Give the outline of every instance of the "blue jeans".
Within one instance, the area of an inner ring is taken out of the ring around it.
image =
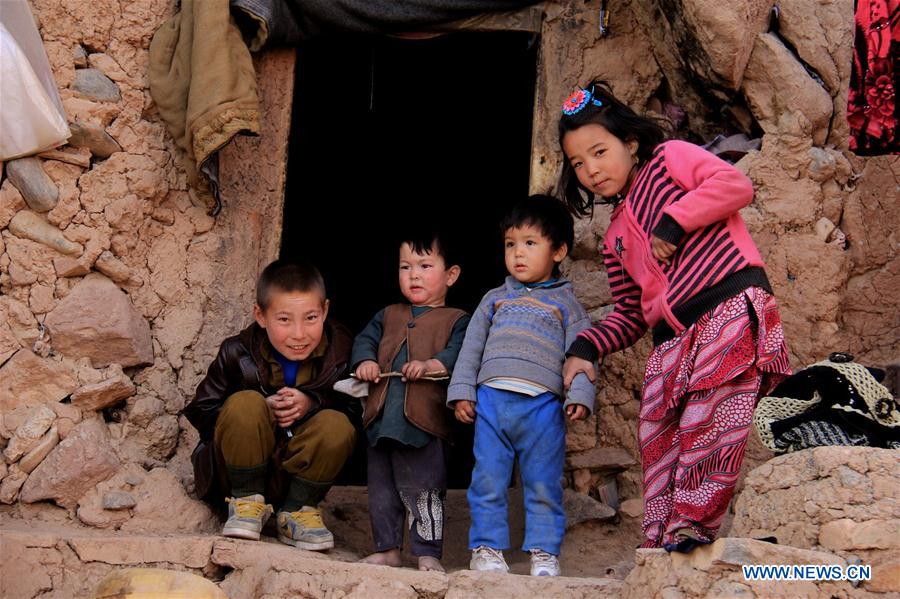
[[[523,487],[526,518],[523,550],[538,548],[558,556],[565,529],[565,518],[561,480],[565,456],[565,426],[562,405],[557,396],[549,392],[533,397],[482,385],[477,388],[474,452],[476,461],[467,495],[471,514],[469,549],[483,545],[496,549],[509,548],[508,511],[508,490],[514,459],[518,458]]]

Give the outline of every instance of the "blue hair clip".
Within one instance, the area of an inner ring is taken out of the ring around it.
[[[599,107],[604,105],[602,101],[593,97],[592,91],[578,88],[565,102],[562,107],[563,114],[570,116],[579,112],[589,104],[591,104]]]

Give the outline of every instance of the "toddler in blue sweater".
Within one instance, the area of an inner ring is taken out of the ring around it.
[[[565,456],[565,413],[572,420],[584,419],[592,412],[596,394],[592,383],[583,372],[573,380],[564,402],[562,371],[566,348],[591,322],[576,298],[570,283],[559,276],[559,265],[574,245],[573,219],[563,204],[550,196],[534,195],[516,205],[502,220],[506,266],[509,274],[504,285],[486,293],[472,317],[446,395],[458,421],[475,424],[474,452],[476,461],[468,494],[471,517],[469,548],[473,551],[469,569],[509,571],[501,550],[509,546],[507,515],[507,488],[514,460],[518,458],[525,499],[526,531],[523,549],[531,552],[531,575],[560,575],[558,558],[565,528],[561,480]]]

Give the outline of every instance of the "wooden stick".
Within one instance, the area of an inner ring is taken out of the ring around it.
[[[441,381],[450,379],[449,374],[445,371],[431,371],[425,373],[419,380]],[[401,372],[392,371],[388,372],[379,373],[379,378],[386,378],[401,377],[405,376]],[[351,375],[353,378],[357,378],[355,373]]]

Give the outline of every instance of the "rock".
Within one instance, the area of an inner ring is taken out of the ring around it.
[[[9,327],[10,332],[23,347],[30,347],[38,340],[39,330],[38,323],[31,312],[26,305],[8,296],[0,296],[0,327],[5,325]]]
[[[220,524],[218,518],[205,503],[188,496],[184,488],[174,474],[165,468],[155,468],[144,476],[143,480],[130,491],[136,502],[132,510],[133,517],[121,526],[121,531],[131,533],[145,532],[155,534],[177,533],[182,534],[219,531]]]
[[[76,44],[72,52],[73,63],[76,68],[87,68],[87,54],[84,48],[80,44]]]
[[[771,33],[759,34],[744,75],[743,89],[753,113],[766,133],[778,134],[782,127],[781,116],[786,114],[800,118],[801,133],[805,136],[811,136],[814,144],[821,145],[825,142],[833,110],[832,100],[828,92],[812,79],[786,47]]]
[[[53,261],[54,268],[58,277],[80,277],[90,273],[90,267],[80,259],[73,258],[68,256],[56,258]]]
[[[66,438],[69,434],[74,428],[77,423],[69,418],[59,418],[56,423],[58,434],[61,440]]]
[[[73,393],[71,399],[74,405],[84,410],[91,410],[96,411],[112,405],[134,394],[135,387],[130,378],[122,373],[102,382],[82,387]]]
[[[152,396],[147,395],[143,395],[136,398],[128,413],[129,421],[142,428],[146,428],[154,419],[165,413],[165,405],[162,400]]]
[[[99,70],[90,68],[77,70],[75,74],[75,79],[71,87],[75,91],[78,96],[90,100],[100,101],[117,102],[121,99],[121,95],[118,86]]]
[[[77,384],[71,369],[64,364],[48,359],[42,359],[27,349],[21,349],[0,368],[0,411],[3,415],[5,425],[14,429],[24,423],[34,406],[60,401],[72,393]]]
[[[29,295],[29,307],[35,315],[45,314],[55,308],[54,287],[44,284],[36,284],[31,287]]]
[[[168,459],[176,449],[180,429],[178,425],[177,416],[164,414],[155,418],[144,427],[138,428],[128,422],[122,439],[118,444],[119,455],[128,461],[153,465],[158,461],[163,461]]]
[[[39,405],[32,413],[26,422],[16,428],[14,436],[10,440],[3,453],[8,463],[14,463],[35,447],[57,418],[56,413],[45,405]]]
[[[626,470],[637,463],[624,449],[616,447],[596,447],[586,451],[567,455],[565,468],[569,470],[584,469],[614,473]]]
[[[773,0],[753,0],[748,2],[722,3],[715,0],[686,0],[680,3],[685,24],[678,30],[691,41],[685,45],[685,63],[706,81],[715,82],[730,90],[738,90],[753,48],[756,35],[765,30]]]
[[[140,474],[132,472],[127,472],[123,480],[127,484],[133,486],[139,485],[143,482],[144,478],[143,473]]]
[[[137,503],[135,499],[130,493],[123,491],[111,491],[103,494],[102,505],[103,509],[110,510],[119,510],[128,509],[134,507]]]
[[[835,446],[810,449],[778,456],[749,472],[744,481],[744,489],[734,503],[735,516],[730,535],[750,537],[776,536],[780,543],[802,548],[819,549],[823,547],[843,555],[855,554],[868,555],[864,550],[896,548],[897,533],[894,539],[885,538],[897,532],[900,519],[900,487],[896,483],[897,455],[895,450],[864,447],[839,447]]]
[[[846,551],[877,549],[900,549],[900,519],[886,520],[869,520],[860,523],[849,519],[842,519],[825,523],[820,528],[818,541],[820,546],[831,550]]]
[[[1,460],[0,461],[0,480],[1,482],[6,475],[7,475],[8,471],[8,467],[5,461]]]
[[[102,126],[93,123],[87,122],[74,121],[69,123],[70,130],[72,134],[67,143],[72,146],[77,147],[83,147],[89,149],[92,155],[98,158],[107,158],[113,153],[122,151],[121,147],[106,131]]]
[[[52,225],[36,213],[26,210],[17,213],[9,223],[9,229],[14,235],[40,243],[63,254],[78,256],[82,253],[83,248],[80,244],[69,241],[58,228]]]
[[[576,469],[572,474],[573,487],[579,494],[587,494],[591,488],[591,472],[586,469]]]
[[[108,277],[118,284],[126,284],[140,282],[134,271],[113,255],[110,251],[106,250],[100,254],[94,264],[94,268]]]
[[[602,306],[608,305],[613,303],[606,272],[601,266],[596,256],[588,260],[573,261],[565,276],[571,281],[575,294],[587,311]]]
[[[7,227],[10,221],[17,212],[27,207],[27,205],[18,189],[6,178],[0,187],[0,229]]]
[[[153,353],[148,322],[137,311],[127,296],[111,281],[102,275],[92,274],[81,280],[46,318],[46,323],[51,332],[54,349],[72,357],[89,357],[96,368],[117,362],[125,367],[153,363]]]
[[[852,53],[854,40],[853,17],[854,3],[850,0],[822,3],[815,0],[779,0],[780,14],[780,33],[794,45],[800,57],[818,73],[833,96],[837,95],[842,83],[846,86],[853,58]]]
[[[844,567],[847,562],[835,555],[747,539],[721,538],[710,545],[697,548],[688,554],[668,553],[662,549],[638,549],[636,553],[636,565],[626,578],[620,597],[624,599],[657,599],[707,597],[737,597],[777,599],[800,597],[853,597],[860,596],[848,581],[794,581],[782,584],[769,581],[745,580],[742,569],[743,565],[832,565]]]
[[[631,518],[640,518],[643,514],[644,511],[643,506],[643,499],[633,498],[622,502],[619,509],[620,513]]]
[[[29,208],[37,212],[48,212],[56,206],[59,198],[59,190],[52,180],[43,170],[41,160],[34,157],[26,157],[6,162],[6,171],[10,181],[19,191]]]
[[[21,501],[28,503],[49,499],[66,508],[74,507],[79,499],[86,491],[115,473],[120,464],[110,444],[106,427],[102,420],[94,418],[79,423],[70,433],[31,474],[22,489],[20,496]]]
[[[40,440],[19,462],[19,466],[22,471],[28,473],[32,472],[59,442],[60,438],[56,426],[52,426],[48,432]]]
[[[606,521],[615,518],[616,512],[613,508],[597,501],[585,494],[573,491],[570,489],[564,489],[564,507],[566,514],[566,529],[570,528],[587,521]]]
[[[76,423],[82,421],[82,413],[79,408],[68,403],[57,403],[49,404],[59,418],[66,418]]]
[[[28,478],[28,474],[20,470],[17,465],[10,466],[6,475],[0,484],[0,503],[9,504],[14,502],[21,488]]]
[[[73,149],[67,150],[50,150],[42,152],[36,155],[47,160],[52,160],[78,166],[85,169],[90,168],[90,163],[91,153],[87,148]]]

